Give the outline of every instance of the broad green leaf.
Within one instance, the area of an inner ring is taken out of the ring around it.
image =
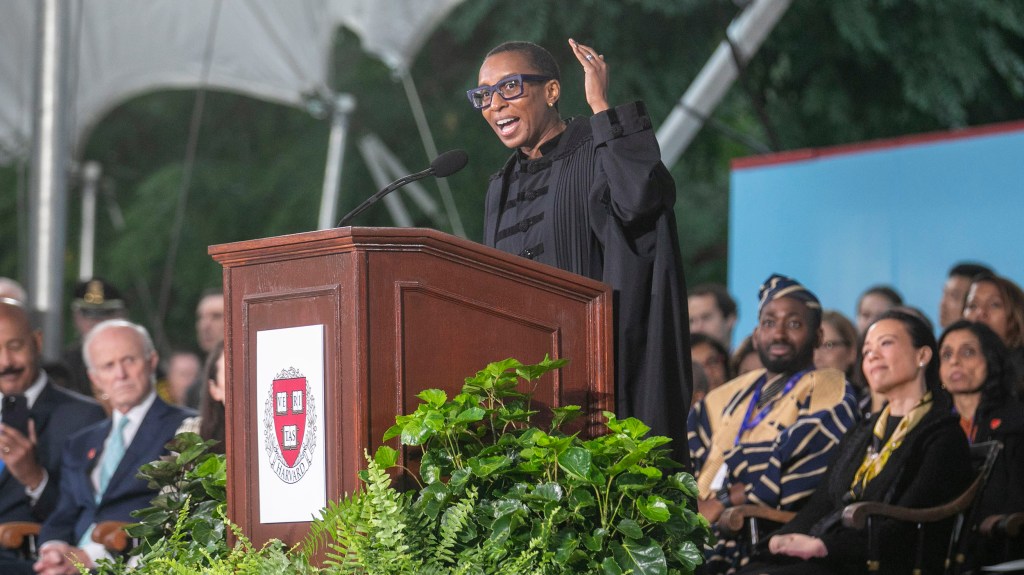
[[[472,470],[473,474],[479,477],[487,477],[500,469],[509,465],[512,461],[506,456],[479,457],[471,458],[468,462],[468,467]]]
[[[511,513],[506,515],[500,516],[491,523],[491,532],[489,539],[494,543],[500,545],[505,543],[511,532],[511,527],[514,517]]]
[[[669,549],[672,556],[690,571],[694,570],[697,566],[703,563],[704,557],[699,547],[692,541],[683,541]]]
[[[423,514],[432,520],[436,520],[440,515],[443,505],[449,496],[449,492],[443,483],[432,483],[420,490],[419,497],[415,503],[423,510]]]
[[[440,481],[442,477],[451,466],[451,460],[446,451],[438,449],[430,449],[425,452],[421,458],[419,474],[424,484],[428,484]]]
[[[552,360],[546,355],[543,361],[534,365],[522,365],[516,368],[516,373],[525,380],[531,381],[554,369],[564,366],[568,361],[564,359]]]
[[[636,505],[641,514],[649,520],[656,523],[662,523],[668,521],[670,514],[668,503],[665,499],[655,495],[651,495],[646,498],[642,497],[636,500]]]
[[[618,476],[614,482],[614,487],[619,490],[629,492],[643,491],[649,489],[654,483],[644,475],[636,473],[625,473]]]
[[[590,475],[592,461],[590,452],[585,449],[578,447],[571,447],[562,452],[558,457],[558,463],[561,469],[574,478],[586,481]]]
[[[629,538],[638,539],[643,538],[644,534],[642,528],[634,520],[626,518],[620,521],[617,526],[617,530]]]
[[[453,471],[448,484],[450,489],[457,490],[463,490],[471,477],[472,473],[469,469],[458,469]]]
[[[374,454],[374,460],[381,469],[387,469],[394,466],[396,464],[398,457],[398,451],[386,445],[381,445]]]
[[[584,509],[596,505],[596,500],[591,492],[587,489],[573,489],[569,495],[569,504],[572,509]]]
[[[662,548],[651,539],[647,538],[643,540],[635,541],[628,539],[621,544],[612,545],[612,551],[617,563],[625,569],[630,570],[633,575],[668,575],[667,562]]]
[[[577,419],[583,415],[582,408],[577,405],[565,405],[567,406],[556,407],[552,408],[553,416],[551,426],[552,429],[558,429],[563,425]]]
[[[422,445],[434,435],[434,432],[429,428],[425,426],[418,420],[411,420],[403,427],[401,435],[401,443],[404,445]]]
[[[663,436],[652,436],[644,439],[640,444],[639,448],[645,452],[650,452],[651,450],[671,442],[671,438]]]
[[[498,517],[511,514],[522,513],[528,512],[528,508],[519,500],[514,496],[500,499],[493,504],[492,511],[495,517]]]
[[[623,421],[624,427],[624,431],[631,437],[635,439],[640,439],[650,432],[651,428],[640,420],[634,417],[630,417]]]
[[[586,548],[594,552],[598,552],[603,549],[604,543],[608,536],[608,531],[599,527],[594,529],[590,535],[583,535],[583,542]]]
[[[579,539],[574,531],[565,530],[559,532],[555,537],[554,545],[555,547],[555,560],[559,563],[563,564],[569,560],[580,545]]]
[[[534,490],[532,494],[533,496],[542,500],[557,502],[562,500],[564,493],[562,486],[557,483],[546,483],[538,485]]]
[[[616,462],[609,471],[612,475],[626,471],[644,459],[645,453],[637,451],[629,453]]]
[[[397,423],[388,428],[385,432],[382,438],[383,441],[387,441],[395,437],[400,436],[404,427],[404,422],[400,423]]]
[[[649,479],[657,481],[661,479],[663,475],[662,471],[655,467],[635,467],[633,472],[643,475]]]
[[[470,423],[482,420],[486,414],[485,410],[479,407],[470,407],[459,412],[455,421],[459,423]]]
[[[699,492],[695,478],[690,473],[684,472],[678,472],[668,478],[668,485],[683,492],[689,497],[696,498]]]
[[[612,557],[606,557],[601,564],[602,571],[602,575],[623,575],[623,570],[615,561]]]
[[[443,390],[435,389],[426,389],[417,394],[417,397],[428,404],[437,407],[443,405],[447,400],[447,395]]]
[[[199,477],[216,475],[217,476],[222,476],[225,474],[226,470],[223,460],[215,457],[210,457],[198,465],[194,470],[194,474]]]
[[[438,411],[431,411],[426,413],[422,421],[422,425],[434,432],[441,432],[445,431],[447,427],[447,423],[443,414]]]

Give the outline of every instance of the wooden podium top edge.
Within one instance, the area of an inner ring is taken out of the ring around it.
[[[454,254],[476,260],[490,260],[502,267],[516,267],[526,276],[556,279],[595,292],[611,292],[610,288],[602,282],[506,253],[472,241],[428,228],[368,227],[342,227],[208,246],[208,254],[224,267],[247,264],[262,260],[281,259],[286,256],[313,255],[351,251],[401,251],[427,248]]]

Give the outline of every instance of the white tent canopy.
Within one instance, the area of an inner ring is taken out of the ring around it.
[[[71,128],[70,141],[77,146],[85,133],[111,109],[137,94],[161,89],[203,87],[233,91],[274,102],[302,107],[306,96],[329,93],[327,74],[335,29],[342,24],[357,33],[365,50],[376,55],[398,72],[405,71],[429,34],[460,0],[146,0],[94,0],[69,2],[68,79],[67,107]],[[37,0],[8,0],[0,24],[0,156],[0,163],[28,155],[31,147],[35,61]]]
[[[411,61],[436,25],[460,0],[151,0],[7,0],[0,18],[0,165],[33,157],[33,185],[30,193],[29,274],[29,299],[47,334],[45,354],[54,358],[60,350],[65,215],[68,160],[77,160],[85,136],[106,113],[129,98],[147,92],[171,88],[222,89],[288,105],[302,106],[311,94],[335,101],[327,80],[334,33],[341,24],[358,34],[365,49],[383,59],[397,74],[407,74]]]

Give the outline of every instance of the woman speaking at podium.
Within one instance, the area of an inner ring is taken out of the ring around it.
[[[469,100],[513,154],[498,173],[491,177],[486,196],[484,244],[607,283],[612,287],[615,318],[615,361],[617,416],[636,416],[652,427],[655,434],[671,436],[676,458],[686,464],[685,417],[691,389],[686,294],[673,209],[676,185],[663,163],[649,116],[641,101],[612,107],[607,102],[608,64],[594,49],[569,39],[569,45],[584,72],[586,98],[593,116],[563,119],[558,106],[561,90],[559,67],[548,50],[528,42],[506,42],[489,51],[479,71],[479,86],[466,92]]]

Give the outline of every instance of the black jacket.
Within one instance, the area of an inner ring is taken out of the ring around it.
[[[881,473],[867,485],[860,501],[875,501],[916,508],[928,507],[947,503],[962,493],[974,479],[968,443],[956,417],[950,414],[948,402],[936,399],[936,404],[893,453]],[[844,527],[840,520],[853,479],[869,446],[877,415],[863,421],[845,436],[836,451],[835,458],[818,488],[792,521],[776,533],[802,533],[817,536],[824,542],[828,552],[827,557],[802,563],[794,572],[808,572],[809,564],[818,564],[818,572],[847,573],[866,573],[868,533]],[[890,520],[877,520],[875,524],[881,560],[881,574],[911,573],[916,543],[915,526]],[[926,527],[924,558],[924,573],[941,573],[948,544],[951,525],[951,521]],[[766,538],[759,547],[757,557],[768,559]],[[786,569],[771,569],[774,574]],[[778,562],[778,557],[768,563]]]

